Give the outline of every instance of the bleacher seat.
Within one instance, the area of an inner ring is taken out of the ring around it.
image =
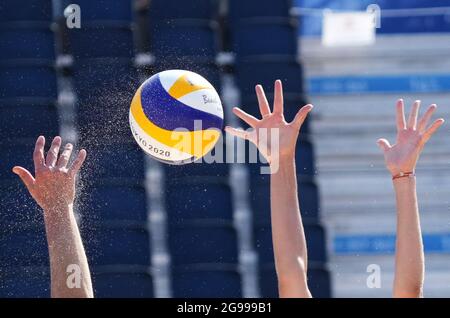
[[[82,26],[84,21],[88,22],[95,21],[122,21],[131,23],[133,14],[132,15],[133,1],[131,0],[122,0],[118,1],[102,0],[97,0],[93,1],[89,0],[79,0],[75,1],[69,0],[62,0],[64,8],[73,3],[79,5],[81,10],[81,14]]]
[[[117,142],[109,142],[103,138],[103,142],[94,140],[86,140],[81,143],[82,147],[86,148],[89,158],[90,159],[85,162],[84,173],[88,174],[91,179],[114,179],[118,180],[123,179],[137,180],[140,181],[144,179],[144,155],[142,151],[133,140],[121,143]],[[95,144],[95,142],[102,143],[100,144]]]
[[[165,197],[167,214],[169,219],[169,223],[182,223],[194,219],[223,219],[231,221],[233,210],[231,189],[226,179],[215,179],[217,178],[193,180],[187,177],[186,179],[166,180],[166,193]]]
[[[94,267],[92,270],[92,278],[94,290],[94,297],[99,298],[150,298],[154,296],[153,285],[153,280],[151,275],[148,270],[146,271],[138,268],[123,266],[118,269],[98,269]]]
[[[226,164],[218,162],[213,163],[201,162],[196,162],[191,164],[181,165],[164,165],[164,169],[165,173],[167,179],[175,179],[189,177],[217,177],[219,178],[228,176],[229,172],[229,166]]]
[[[1,141],[0,144],[2,150],[0,154],[0,161],[5,169],[0,169],[0,180],[6,179],[10,179],[17,180],[17,175],[13,174],[11,170],[15,165],[20,165],[26,168],[30,171],[34,171],[33,160],[32,156],[35,144],[35,140],[27,139],[11,139],[13,140]]]
[[[308,260],[314,262],[326,262],[326,242],[324,230],[320,224],[309,223],[303,222],[306,240],[308,252]],[[258,262],[261,264],[273,262],[273,252],[271,228],[270,224],[264,225],[255,224],[254,228],[255,246],[259,256]]]
[[[48,250],[43,219],[37,220],[33,223],[17,224],[7,223],[1,224],[3,229],[0,235],[0,243],[3,247],[0,256],[0,267],[36,266],[49,266],[49,261]]]
[[[139,86],[136,70],[129,59],[114,59],[84,59],[77,61],[74,65],[74,77],[73,77],[75,92],[77,96],[77,118],[76,122],[79,130],[81,131],[82,139],[98,138],[98,136],[103,136],[108,137],[114,133],[115,139],[128,139],[131,134],[128,122],[128,118],[130,103],[135,91]]]
[[[81,59],[75,62],[73,76],[75,88],[78,98],[84,101],[91,101],[91,103],[102,102],[109,104],[118,100],[124,102],[124,98],[116,95],[112,95],[114,93],[118,94],[120,92],[126,96],[126,98],[131,98],[137,88],[138,84],[137,74],[131,60],[126,58],[93,58],[91,59]],[[110,95],[105,95],[108,91]]]
[[[288,17],[290,9],[292,5],[292,0],[279,0],[275,1],[271,0],[247,0],[243,1],[239,0],[229,0],[228,13],[233,22],[234,20],[253,17]]]
[[[297,55],[297,35],[296,20],[285,18],[257,18],[249,19],[239,21],[234,27],[232,34],[233,51],[239,57],[247,56],[270,55]]]
[[[35,202],[22,182],[16,175],[11,172],[16,178],[15,180],[2,180],[0,183],[0,197],[2,198],[0,201],[0,225],[7,224],[15,224],[38,223],[42,221],[43,215],[42,211]],[[5,169],[7,173],[11,169]]]
[[[91,184],[85,185],[82,189],[82,193],[81,197],[82,205],[88,207],[88,211],[86,211],[86,217],[91,217],[95,220],[106,221],[116,221],[120,220],[129,221],[138,221],[145,222],[147,219],[147,211],[146,192],[142,181],[128,181],[124,179],[115,182],[106,180],[96,180]]]
[[[301,96],[304,94],[302,66],[298,62],[295,56],[267,56],[265,57],[255,57],[243,60],[239,60],[236,71],[237,79],[237,83],[241,91],[241,95],[245,96],[249,95],[254,96],[255,92],[255,84],[261,84],[267,94],[274,91],[274,82],[278,79],[282,80],[284,92],[297,94]]]
[[[84,23],[81,29],[76,29],[76,28],[67,30],[70,47],[71,52],[76,59],[87,58],[106,58],[110,57],[127,58],[131,58],[134,52],[133,35],[132,31],[128,23],[118,22],[101,21],[101,22]]]
[[[150,46],[151,51],[156,57],[169,58],[174,58],[184,56],[189,56],[196,59],[201,58],[214,58],[217,50],[217,39],[215,31],[217,27],[213,21],[209,20],[189,20],[157,21],[150,20]]]
[[[0,267],[0,275],[2,283],[0,285],[0,298],[46,298],[50,297],[50,272],[48,267],[17,267],[11,268]]]
[[[266,224],[270,223],[270,186],[268,177],[264,178],[252,178],[250,181],[250,189],[249,193],[250,201],[254,217],[254,219]],[[306,177],[298,176],[298,194],[301,214],[304,219],[314,220],[318,220],[319,204],[319,198],[318,189],[312,178]]]
[[[12,22],[10,23],[0,25],[0,58],[3,59],[40,58],[47,59],[55,59],[55,47],[53,33],[50,29],[50,24],[43,22]]]
[[[21,1],[11,0],[2,0],[0,3],[0,21],[4,22],[17,21],[52,21],[52,0],[27,0],[26,6]]]
[[[149,16],[150,20],[161,19],[167,20],[168,19],[212,19],[218,12],[218,2],[213,0],[193,0],[189,1],[169,0],[151,0],[149,8]]]
[[[36,102],[31,104],[29,103],[21,103],[17,101],[11,101],[7,103],[0,103],[0,126],[2,130],[11,134],[16,138],[37,138],[38,135],[55,136],[59,133],[59,116],[55,104],[43,103]],[[33,148],[28,151],[32,152]]]
[[[173,296],[183,298],[238,298],[242,297],[242,291],[240,275],[235,266],[229,266],[221,264],[212,264],[205,266],[195,266],[188,268],[180,269],[172,271],[172,282]]]
[[[236,232],[231,222],[223,221],[218,221],[198,220],[196,221],[185,221],[183,225],[173,224],[169,224],[168,229],[169,249],[170,253],[173,266],[189,264],[212,263],[237,263],[237,239]]]
[[[151,252],[149,234],[144,223],[138,222],[87,222],[83,227],[82,233],[87,254],[90,264],[97,265],[112,265],[116,264],[139,265],[149,265]]]
[[[29,60],[17,62],[4,61],[0,62],[0,98],[25,98],[29,97],[38,98],[45,98],[56,99],[57,92],[56,81],[56,74],[52,62],[48,60]]]

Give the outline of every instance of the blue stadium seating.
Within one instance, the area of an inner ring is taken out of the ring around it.
[[[43,219],[36,221],[34,225],[31,221],[28,225],[12,224],[2,224],[3,229],[0,235],[0,243],[2,247],[2,252],[0,255],[0,261],[1,267],[34,266],[48,266],[49,264],[47,243]]]
[[[97,105],[100,103],[116,108],[118,103],[125,103],[129,104],[133,95],[139,84],[138,82],[136,70],[133,66],[132,61],[126,58],[93,58],[91,59],[81,59],[76,61],[74,65],[73,78],[76,92],[78,99],[84,103],[88,103],[92,105]]]
[[[260,18],[258,19],[249,19],[240,21],[235,25],[232,33],[233,51],[238,57],[262,55],[297,55],[297,35],[296,20],[285,18]]]
[[[90,264],[97,265],[111,265],[118,264],[141,265],[149,265],[151,252],[149,234],[144,223],[134,222],[96,222],[86,222],[82,229],[83,239]]]
[[[156,21],[150,20],[150,41],[151,51],[156,57],[171,58],[186,56],[191,56],[197,58],[214,58],[217,50],[217,40],[215,30],[216,25],[211,20],[185,20],[163,21]]]
[[[28,191],[19,179],[17,175],[15,180],[8,181],[4,180],[0,183],[0,197],[2,198],[0,201],[0,225],[7,224],[16,224],[35,223],[42,219],[42,211],[34,201]]]
[[[330,290],[330,277],[328,271],[320,265],[309,264],[308,269],[308,286],[311,293],[313,297],[318,298],[327,298],[331,297]],[[275,298],[279,297],[278,292],[278,283],[275,268],[273,263],[269,263],[260,265],[259,282],[260,289],[261,293],[261,297],[266,298]]]
[[[33,160],[32,156],[35,143],[35,140],[27,139],[23,140],[19,139],[14,140],[4,141],[0,142],[1,148],[2,150],[0,154],[0,161],[5,169],[0,169],[0,180],[6,179],[10,179],[17,180],[17,176],[11,172],[12,167],[16,165],[20,165],[26,168],[30,171],[34,171]]]
[[[221,264],[213,264],[206,266],[201,266],[175,270],[172,273],[172,282],[173,296],[180,298],[237,298],[242,297],[241,279],[239,273],[234,266],[225,266]]]
[[[250,188],[249,195],[254,219],[261,223],[270,224],[270,185],[267,177],[265,181],[263,178],[252,178]],[[298,192],[301,214],[304,219],[318,220],[319,204],[319,199],[318,190],[316,185],[311,178],[299,176],[298,179]]]
[[[197,176],[206,177],[225,177],[229,175],[229,165],[220,162],[210,163],[197,161],[191,164],[181,165],[165,165],[163,166],[166,178],[170,180],[170,179],[190,177],[199,177]]]
[[[190,179],[178,179],[173,181],[169,180],[166,181],[166,192],[165,190],[166,207],[169,223],[173,224],[180,223],[194,219],[223,219],[231,221],[233,209],[232,202],[232,195],[230,187],[226,180],[213,178],[209,179],[198,179],[194,180]]]
[[[314,262],[326,262],[326,244],[325,235],[323,227],[319,224],[303,222],[308,250],[308,260]],[[264,226],[256,224],[254,227],[255,244],[259,257],[258,261],[261,264],[273,262],[273,253],[271,229],[270,224]]]
[[[123,143],[109,143],[104,139],[102,140],[97,140],[98,144],[91,143],[86,141],[81,145],[86,149],[89,155],[89,160],[85,163],[83,175],[89,176],[90,179],[106,179],[110,178],[117,179],[144,180],[144,155],[136,143],[134,143],[132,139],[131,142]]]
[[[7,134],[16,138],[36,138],[38,135],[53,136],[57,135],[59,131],[59,118],[56,106],[48,103],[36,103],[32,104],[28,103],[21,103],[14,101],[12,101],[7,104],[0,103],[0,126]],[[33,149],[29,148],[30,154]]]
[[[4,22],[15,21],[52,21],[52,0],[28,0],[25,6],[23,2],[15,0],[2,0],[0,4],[0,21]]]
[[[57,94],[56,79],[56,74],[52,62],[45,60],[32,60],[28,61],[14,62],[9,61],[0,63],[0,98],[11,98],[34,97],[51,98],[55,99]]]
[[[235,230],[230,222],[224,222],[200,220],[198,221],[186,221],[181,227],[176,224],[169,224],[168,229],[169,251],[170,249],[172,264],[175,266],[186,264],[215,263],[237,263],[237,239]]]
[[[304,93],[303,80],[303,71],[295,56],[270,56],[266,57],[261,57],[242,60],[239,60],[236,71],[237,79],[237,83],[240,88],[242,96],[246,96],[249,95],[254,96],[254,89],[256,84],[261,84],[267,94],[268,93],[273,92],[275,80],[279,79],[282,80],[285,93],[295,93],[301,95]]]
[[[48,267],[17,267],[11,268],[0,267],[0,275],[1,279],[0,290],[0,298],[46,298],[50,297],[50,272]]]
[[[136,70],[129,59],[84,59],[77,61],[74,65],[74,85],[77,96],[77,125],[81,133],[82,139],[90,139],[96,143],[99,143],[99,136],[104,136],[109,138],[112,134],[115,136],[114,140],[121,139],[128,139],[131,134],[128,123],[128,116],[130,103],[135,92],[139,85]]]
[[[131,268],[129,269],[125,266],[120,266],[124,269],[110,270],[104,270],[93,268],[92,273],[92,277],[94,289],[94,296],[97,298],[149,298],[154,296],[153,287],[153,281],[152,277],[148,271],[139,270]]]
[[[149,16],[151,20],[158,19],[206,19],[212,19],[218,12],[218,1],[210,0],[192,0],[188,1],[170,0],[151,0],[149,8]]]
[[[146,194],[143,182],[125,182],[125,179],[118,182],[108,182],[108,180],[98,180],[89,185],[85,185],[82,189],[83,193],[81,197],[82,206],[86,207],[86,216],[95,220],[105,221],[116,221],[120,220],[129,221],[138,221],[145,222],[147,219],[147,209]]]
[[[81,23],[83,29],[83,21],[123,21],[131,23],[133,14],[132,15],[133,0],[122,0],[118,1],[104,0],[79,0],[75,1],[71,0],[62,0],[64,8],[73,3],[79,5],[81,9]]]
[[[41,22],[12,22],[7,25],[0,27],[0,59],[38,58],[51,59],[55,59],[55,47],[53,33],[50,29],[49,23]]]
[[[133,56],[134,48],[132,31],[129,24],[117,22],[94,22],[83,24],[83,27],[79,29],[71,29],[67,30],[71,52],[76,59],[83,58],[100,58],[111,57],[130,58]]]
[[[239,0],[229,0],[229,6],[228,13],[233,22],[237,19],[247,18],[254,17],[289,17],[289,11],[292,5],[292,0],[279,0],[275,1],[271,0],[255,0],[251,1],[247,0],[243,1]]]

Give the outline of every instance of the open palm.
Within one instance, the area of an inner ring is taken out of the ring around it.
[[[420,101],[416,101],[413,106],[407,122],[405,121],[404,102],[400,99],[397,103],[396,107],[397,113],[397,138],[396,142],[392,147],[387,139],[379,139],[377,143],[384,152],[386,166],[393,176],[405,173],[410,173],[414,171],[421,152],[425,144],[444,122],[442,118],[435,120],[431,126],[427,127],[430,120],[437,107],[435,104],[431,105],[419,121],[418,116],[420,105]]]
[[[240,138],[246,139],[255,144],[266,159],[270,163],[284,156],[294,156],[296,143],[299,133],[301,127],[308,114],[312,109],[313,105],[306,105],[300,109],[291,123],[286,122],[283,112],[283,92],[281,80],[275,82],[273,113],[271,110],[263,89],[261,85],[257,85],[255,89],[257,95],[259,107],[262,119],[258,119],[251,115],[236,107],[232,110],[236,115],[249,125],[252,129],[247,131],[226,126],[225,130],[229,133]]]

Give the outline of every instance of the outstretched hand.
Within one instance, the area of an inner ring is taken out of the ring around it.
[[[226,132],[240,138],[248,140],[256,145],[267,161],[271,164],[276,160],[285,157],[294,157],[296,143],[300,129],[308,114],[312,109],[313,105],[307,105],[301,108],[296,115],[293,121],[289,123],[285,120],[283,112],[283,92],[281,80],[276,80],[275,85],[273,112],[271,110],[263,89],[261,85],[257,85],[255,89],[257,95],[260,112],[262,119],[258,119],[236,107],[232,109],[235,114],[250,126],[253,130],[247,131],[230,127],[225,127]]]
[[[396,109],[397,113],[397,138],[396,142],[392,147],[387,139],[380,139],[376,142],[383,151],[387,168],[394,177],[403,173],[409,173],[414,172],[417,162],[424,146],[432,136],[444,122],[442,118],[435,120],[428,128],[428,124],[437,107],[435,104],[430,105],[423,117],[418,120],[420,101],[416,101],[413,106],[407,122],[405,121],[404,103],[402,99],[397,101]]]
[[[86,152],[84,149],[80,150],[76,158],[69,168],[68,164],[73,150],[73,145],[69,143],[65,145],[61,155],[59,155],[62,139],[58,136],[54,138],[49,150],[45,159],[44,158],[45,137],[41,136],[37,139],[33,155],[35,170],[34,178],[31,173],[23,167],[17,166],[13,167],[13,172],[19,176],[36,202],[46,211],[60,207],[73,204],[75,197],[75,183],[77,174],[86,157]]]

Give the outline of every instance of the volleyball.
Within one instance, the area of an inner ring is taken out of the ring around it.
[[[223,123],[223,110],[219,95],[213,86],[199,74],[185,70],[168,70],[156,74],[147,79],[137,90],[131,102],[129,117],[131,131],[138,145],[149,155],[155,159],[170,164],[183,164],[192,162],[197,160],[212,150],[220,137]]]

